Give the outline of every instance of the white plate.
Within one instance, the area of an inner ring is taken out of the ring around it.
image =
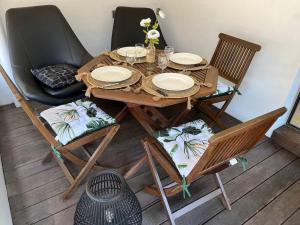
[[[170,61],[171,61],[178,64],[185,65],[189,65],[200,64],[202,61],[203,60],[202,57],[199,56],[194,54],[188,53],[175,53],[170,55]]]
[[[152,82],[156,87],[167,90],[172,91],[181,91],[189,89],[193,87],[195,82],[194,81],[192,78],[186,75],[177,73],[161,73],[163,74],[158,74],[153,77]]]
[[[145,57],[147,52],[148,51],[144,48],[140,47],[135,48],[137,47],[124,47],[122,48],[121,48],[117,50],[117,54],[122,55],[120,56],[126,57],[127,52],[130,52],[128,53],[134,55],[132,54],[136,53],[136,57],[138,58]]]
[[[116,66],[103,66],[105,67],[101,67],[97,68],[91,72],[91,77],[99,81],[106,82],[120,82],[128,79],[132,76],[132,72],[129,70],[125,68]]]

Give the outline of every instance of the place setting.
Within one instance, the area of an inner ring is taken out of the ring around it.
[[[144,46],[144,44],[139,43],[134,46],[129,46],[120,48],[106,53],[110,58],[116,61],[115,63],[117,64],[121,63],[125,63],[128,61],[127,58],[135,58],[134,61],[134,63],[142,63],[146,62],[147,50]]]

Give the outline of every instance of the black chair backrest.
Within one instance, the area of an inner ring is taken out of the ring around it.
[[[112,50],[120,48],[120,47],[133,46],[137,43],[144,43],[145,38],[145,34],[143,33],[143,29],[140,25],[141,19],[147,18],[151,18],[152,22],[156,21],[156,16],[154,11],[149,8],[143,8],[121,7],[117,7],[114,13],[114,22],[111,41],[111,48]],[[158,30],[160,33],[160,42],[157,48],[162,49],[167,45],[161,31],[159,27]]]
[[[91,58],[89,54],[82,45],[74,33],[59,9],[55,6],[49,5],[39,6],[9,9],[6,13],[6,23],[9,43],[12,62],[13,66],[23,67],[24,70],[63,63],[74,65],[79,67]]]
[[[59,105],[82,97],[82,90],[85,86],[81,83],[72,84],[67,91],[73,94],[57,97],[53,96],[45,91],[42,84],[33,77],[31,69],[52,65],[61,64],[69,64],[78,67],[80,67],[92,59],[92,57],[82,45],[66,20],[60,11],[56,6],[48,5],[40,6],[9,9],[6,13],[6,23],[11,62],[15,80],[17,85],[28,99],[51,105]]]

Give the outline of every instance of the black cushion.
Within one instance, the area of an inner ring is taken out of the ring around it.
[[[152,24],[156,20],[156,16],[154,11],[149,8],[144,8],[122,7],[117,7],[114,14],[114,22],[112,34],[111,45],[112,50],[128,46],[133,46],[137,43],[144,43],[145,38],[145,34],[143,32],[143,27],[140,26],[141,19],[147,18],[151,18]],[[160,33],[160,42],[157,48],[162,49],[167,45],[159,26],[158,30]]]
[[[68,87],[72,90],[77,90],[77,93],[66,91],[66,93],[73,93],[70,95],[66,95],[62,98],[58,98],[53,95],[49,94],[37,79],[35,79],[30,70],[33,68],[39,68],[51,65],[64,64],[72,65],[79,68],[93,58],[84,48],[74,33],[59,9],[56,6],[46,5],[44,6],[39,6],[19,8],[9,9],[6,13],[6,21],[7,31],[11,61],[12,66],[16,83],[26,97],[32,100],[38,101],[45,104],[54,105],[62,104],[76,100],[84,95],[81,88],[75,89]]]
[[[53,65],[40,68],[36,69],[31,69],[32,74],[40,81],[51,88],[59,88],[63,87],[68,86],[76,82],[75,76],[77,72],[77,68],[71,65],[65,64],[60,64],[58,65]]]

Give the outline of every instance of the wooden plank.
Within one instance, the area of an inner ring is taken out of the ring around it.
[[[281,150],[257,165],[243,173],[239,176],[230,181],[224,185],[227,193],[231,202],[234,202],[268,178],[280,170],[294,160],[295,156],[288,152]],[[224,208],[219,199],[215,199],[210,201],[203,205],[199,207],[182,217],[177,219],[175,223],[184,223],[189,224],[193,222],[199,224],[209,220],[216,214],[223,210]],[[143,212],[143,215],[148,224],[158,224],[162,223],[166,221],[166,216],[164,212],[161,207],[162,207],[160,201],[159,203],[150,208]],[[172,211],[177,204],[183,205],[183,199],[179,200],[179,196],[175,196],[174,198],[170,199]],[[199,192],[206,194],[213,190],[208,190],[204,188],[199,187]],[[192,190],[192,184],[191,189],[193,199],[195,194]],[[222,174],[220,179],[224,180],[223,179]],[[188,199],[187,202],[192,200]],[[203,215],[200,218],[199,215]]]
[[[10,154],[10,152],[25,144],[27,144],[31,142],[35,142],[41,140],[43,140],[43,138],[36,129],[32,126],[30,127],[34,129],[33,131],[30,129],[24,129],[26,133],[20,135],[18,132],[12,133],[12,131],[10,135],[5,135],[0,137],[1,149],[1,154],[4,155]],[[19,129],[28,128],[28,126],[23,126],[25,127],[17,128]]]
[[[267,225],[279,225],[281,224],[292,214],[300,207],[300,180],[299,180],[271,203],[268,205],[256,215],[248,221],[245,225],[258,225],[262,224]]]
[[[243,224],[272,201],[281,194],[298,180],[300,179],[300,159],[294,161],[282,170],[275,174],[253,190],[240,199],[232,205],[232,210],[230,211],[223,210],[222,212],[218,214],[206,223],[204,224],[210,225],[214,224],[231,225],[232,223],[237,224]],[[300,199],[300,192],[293,197]],[[273,216],[278,214],[269,214]],[[263,223],[256,223],[259,224],[265,224]]]
[[[62,199],[62,193],[54,196],[43,201],[18,211],[14,214],[13,219],[15,225],[19,224],[34,223],[47,218],[52,215],[56,214],[68,208],[73,206],[77,203],[81,195],[85,188],[85,185],[81,185],[71,198],[67,200]],[[141,191],[145,183],[149,184],[153,183],[152,177],[149,171],[148,172],[139,176],[129,179],[128,183],[134,192]],[[39,190],[42,191],[42,189]]]
[[[293,212],[295,213],[291,215],[291,217],[286,220],[283,224],[284,225],[299,225],[300,217],[300,208],[295,212]]]
[[[6,171],[20,167],[24,165],[30,164],[30,163],[38,161],[44,158],[47,153],[49,152],[50,148],[49,144],[44,140],[40,140],[42,141],[33,142],[25,144],[19,147],[17,151],[12,151],[10,155],[3,156],[2,160],[3,166],[4,171]]]
[[[8,197],[24,193],[28,191],[36,188],[48,183],[53,180],[55,180],[64,176],[60,167],[57,166],[39,173],[33,175],[24,179],[21,179],[16,182],[10,183],[6,185],[7,187]]]
[[[281,146],[287,150],[295,154],[300,157],[300,131],[292,127],[285,125],[283,125],[275,130],[273,133],[271,138],[273,142]]]
[[[9,198],[10,208],[11,206],[11,211],[13,216],[19,211],[30,206],[37,204],[42,201],[46,200],[63,192],[64,192],[69,185],[69,183],[65,177],[63,175],[61,171],[60,173],[62,177],[59,178],[51,181],[46,184],[21,194],[16,195]]]
[[[42,160],[39,160],[23,166],[19,167],[15,169],[11,170],[5,172],[5,178],[6,184],[7,184],[19,181],[18,180],[26,178],[30,176],[34,175],[57,166],[57,164],[55,160],[51,160],[51,161],[44,164],[43,165]]]

